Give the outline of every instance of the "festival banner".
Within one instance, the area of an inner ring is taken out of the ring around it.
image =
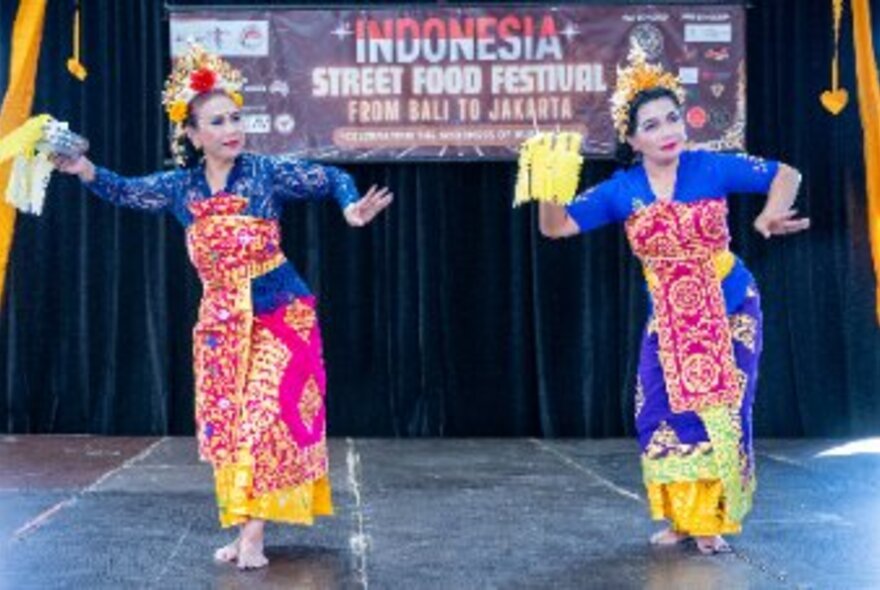
[[[680,77],[687,91],[686,124],[692,145],[709,149],[744,149],[745,110],[745,11],[741,4],[703,6],[491,5],[361,9],[178,9],[170,15],[172,56],[182,55],[191,39],[230,60],[246,76],[244,117],[249,135],[249,149],[262,153],[288,153],[322,161],[507,160],[515,158],[518,145],[537,130],[576,130],[584,135],[583,154],[594,159],[612,156],[616,142],[608,107],[618,65],[623,63],[633,42]]]

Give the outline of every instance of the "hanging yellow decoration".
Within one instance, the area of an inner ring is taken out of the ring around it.
[[[832,0],[832,5],[834,25],[834,56],[832,62],[832,88],[823,92],[820,96],[820,101],[824,108],[832,114],[837,115],[845,108],[848,102],[848,93],[846,89],[839,87],[839,42],[841,21],[843,5],[843,0]]]
[[[0,137],[4,137],[25,122],[30,114],[35,91],[36,76],[40,53],[45,18],[46,0],[29,0],[19,4],[12,31],[8,83],[0,110]],[[13,239],[16,216],[16,209],[0,202],[0,301],[2,301],[6,271]],[[11,167],[7,165],[0,165],[0,187],[7,186]]]
[[[87,70],[80,60],[80,52],[81,12],[80,4],[77,0],[74,10],[73,35],[73,40],[72,57],[67,60],[67,67],[69,72],[80,81],[84,81],[87,75]]]
[[[873,38],[872,29],[871,7],[869,0],[851,0],[858,100],[863,136],[865,178],[869,231],[876,282],[877,282],[875,300],[877,319],[880,324],[880,110],[877,105],[880,104],[880,76]]]
[[[524,142],[520,149],[515,197],[513,205],[517,206],[530,201],[540,201],[563,205],[570,203],[574,197],[578,186],[583,159],[580,153],[582,134],[575,132],[560,132],[558,133],[538,133]]]

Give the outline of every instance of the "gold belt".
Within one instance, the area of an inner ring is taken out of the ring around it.
[[[232,270],[217,279],[205,279],[205,285],[211,287],[221,287],[225,285],[237,284],[243,281],[252,279],[268,273],[278,268],[286,262],[286,257],[280,251],[269,259],[259,262],[249,263],[241,267]]]
[[[725,250],[714,253],[712,256],[716,276],[721,282],[730,274],[736,262],[736,256],[729,250]],[[643,265],[643,273],[650,289],[652,290],[657,286],[658,280],[655,273],[646,265]]]

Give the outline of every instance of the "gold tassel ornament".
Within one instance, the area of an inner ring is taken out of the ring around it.
[[[73,40],[72,55],[67,61],[67,68],[70,74],[81,82],[84,81],[87,75],[87,70],[80,60],[81,36],[81,9],[80,2],[76,1],[74,9],[73,32]]]
[[[848,93],[846,89],[839,87],[839,42],[841,21],[843,6],[843,0],[832,0],[832,8],[834,24],[834,54],[832,62],[832,88],[821,93],[820,97],[820,101],[824,108],[833,115],[838,115],[846,106],[848,102]]]

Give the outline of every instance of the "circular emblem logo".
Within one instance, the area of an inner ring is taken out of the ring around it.
[[[641,47],[645,52],[649,60],[657,60],[662,56],[664,48],[664,39],[661,30],[656,26],[650,23],[643,23],[634,27],[630,33],[630,43]]]
[[[691,107],[686,114],[686,120],[689,126],[695,129],[701,129],[706,125],[708,118],[706,111],[701,107]]]

